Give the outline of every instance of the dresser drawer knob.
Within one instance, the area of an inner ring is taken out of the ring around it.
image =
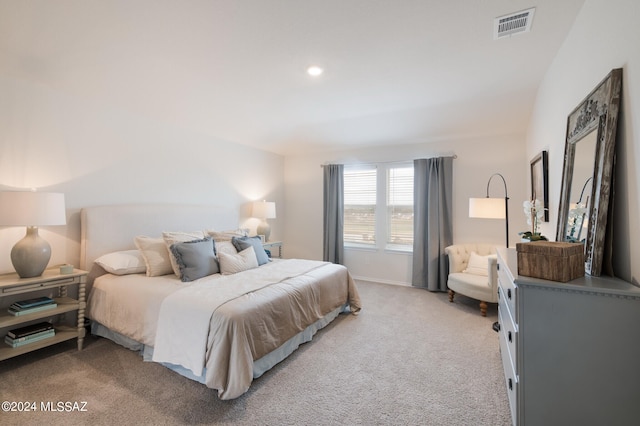
[[[511,344],[512,340],[512,333],[510,330],[508,333],[508,340]]]
[[[509,378],[508,382],[508,386],[509,390],[513,390],[513,382],[511,378]]]
[[[512,293],[511,289],[507,289],[507,295],[508,299],[511,299],[512,297]]]

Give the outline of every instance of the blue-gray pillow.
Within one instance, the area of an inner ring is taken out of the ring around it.
[[[268,263],[270,260],[264,249],[260,237],[257,236],[253,237],[232,237],[232,243],[238,252],[240,252],[245,249],[251,246],[253,247],[255,252],[258,265],[262,265]]]
[[[170,246],[171,251],[175,257],[180,271],[180,279],[184,282],[194,281],[200,278],[220,272],[218,261],[215,252],[215,244],[212,238],[208,237],[204,239],[191,241],[187,242],[175,243]]]

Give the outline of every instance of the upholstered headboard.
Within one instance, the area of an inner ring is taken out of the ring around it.
[[[209,229],[222,230],[238,229],[239,218],[237,210],[219,206],[185,205],[171,204],[135,204],[133,205],[113,205],[82,208],[81,213],[81,245],[80,268],[91,271],[94,260],[104,254],[122,250],[135,249],[134,238],[139,235],[153,236],[161,236],[162,231],[192,231]]]

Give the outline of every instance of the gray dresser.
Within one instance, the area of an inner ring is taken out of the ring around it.
[[[566,283],[554,282],[517,275],[517,257],[515,249],[501,249],[498,253],[500,348],[513,424],[522,426],[581,425],[640,425],[640,288],[615,278],[586,276]]]

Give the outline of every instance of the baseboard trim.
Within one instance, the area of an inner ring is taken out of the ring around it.
[[[376,278],[360,276],[352,275],[353,279],[357,281],[363,281],[377,283],[394,285],[403,286],[411,286],[411,283],[398,281],[388,280],[387,280]]]

